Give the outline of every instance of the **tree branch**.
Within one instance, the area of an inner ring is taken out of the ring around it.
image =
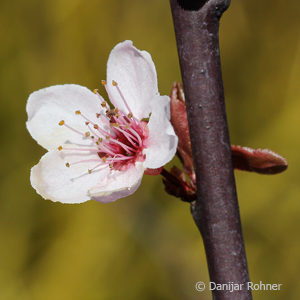
[[[239,300],[252,299],[251,294],[245,283],[249,281],[238,206],[232,163],[230,145],[224,100],[224,96],[220,62],[218,33],[219,29],[219,20],[222,14],[229,6],[231,0],[202,0],[196,1],[170,0],[173,17],[178,50],[184,90],[187,104],[187,110],[197,182],[197,199],[191,207],[192,216],[203,237],[210,276],[210,280],[216,283],[237,283],[244,284],[242,290],[232,291],[213,291],[213,299],[235,299]]]

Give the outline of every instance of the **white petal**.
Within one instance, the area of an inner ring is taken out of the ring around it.
[[[148,125],[149,132],[149,136],[147,142],[147,146],[143,153],[146,154],[146,159],[144,163],[145,168],[149,168],[154,169],[163,166],[171,160],[174,156],[176,152],[177,148],[178,139],[170,122],[170,101],[168,96],[156,96],[152,101],[152,113]]]
[[[140,51],[134,47],[131,41],[125,41],[120,43],[113,48],[110,54],[107,65],[107,86],[109,89],[112,96],[111,100],[113,104],[127,114],[128,111],[115,86],[112,86],[112,80],[116,81],[130,108],[134,116],[140,119],[144,117],[148,117],[150,112],[150,100],[156,95],[158,95],[157,76],[155,66],[149,53],[145,51]]]
[[[136,163],[136,165],[130,168],[125,171],[112,171],[110,175],[106,179],[96,186],[92,187],[89,191],[91,198],[100,202],[111,202],[116,200],[127,196],[132,194],[136,191],[139,186],[141,182],[144,170],[142,163]]]
[[[97,154],[79,154],[69,153],[65,154],[64,151],[50,151],[43,156],[38,164],[31,169],[31,184],[42,197],[46,199],[49,199],[55,202],[58,201],[64,203],[79,203],[84,202],[90,199],[88,191],[92,186],[96,185],[104,179],[109,173],[109,168],[101,169],[96,169],[89,175],[88,170],[93,168],[98,164],[97,162],[81,163],[76,165],[72,165],[68,168],[65,164],[67,162],[73,162],[90,159],[97,159],[101,162]]]
[[[76,115],[74,111],[78,110],[94,122],[97,122],[96,113],[102,109],[100,103],[101,103],[97,95],[96,95],[88,89],[79,85],[69,84],[61,85],[53,86],[36,91],[29,96],[26,108],[28,116],[28,120],[26,124],[29,131],[33,138],[42,146],[48,150],[52,150],[67,142],[85,144],[90,143],[89,139],[85,139],[80,135],[63,126],[59,126],[58,124],[62,119],[69,125],[82,132],[83,133],[88,131],[85,121],[80,115]]]

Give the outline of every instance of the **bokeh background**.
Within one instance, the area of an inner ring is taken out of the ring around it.
[[[105,205],[91,201],[80,205],[64,205],[42,200],[30,186],[29,177],[30,168],[37,163],[45,151],[31,138],[25,128],[26,115],[25,106],[28,95],[33,91],[53,84],[76,83],[93,89],[99,87],[101,79],[105,79],[106,61],[111,48],[119,41],[131,39],[138,48],[149,50],[156,64],[161,94],[168,94],[173,81],[180,80],[180,74],[172,22],[168,1],[74,0],[2,0],[0,4],[0,102],[1,158],[0,207],[0,300],[46,300],[173,299],[210,299],[209,292],[197,293],[193,285],[200,280],[208,283],[208,274],[202,241],[190,215],[188,205],[166,194],[159,177],[145,176],[141,187],[133,196]],[[288,158],[289,168],[285,173],[274,176],[266,176],[249,173],[236,172],[236,176],[250,275],[253,282],[282,283],[284,287],[278,292],[254,292],[254,299],[298,299],[300,292],[299,278],[300,260],[300,192],[299,177],[300,161],[299,152],[300,106],[299,87],[300,57],[299,0],[281,1],[232,1],[230,9],[223,15],[220,36],[223,70],[228,116],[232,143],[273,149]]]

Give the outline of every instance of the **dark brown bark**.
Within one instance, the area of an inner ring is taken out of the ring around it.
[[[236,300],[252,299],[251,292],[246,289],[246,284],[249,280],[243,240],[232,164],[230,144],[225,109],[219,50],[219,43],[218,34],[220,17],[230,4],[229,0],[186,1],[170,0],[173,17],[178,50],[184,90],[187,104],[187,110],[197,182],[197,199],[191,207],[192,215],[202,235],[206,251],[210,280],[216,283],[244,283],[244,288],[239,291],[213,291],[213,299],[225,299]]]

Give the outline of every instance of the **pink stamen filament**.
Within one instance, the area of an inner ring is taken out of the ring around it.
[[[132,132],[136,137],[138,140],[139,146],[142,146],[142,141],[140,136],[134,129],[130,128],[127,129]]]
[[[93,122],[84,115],[81,112],[80,114],[86,121],[94,126],[96,125],[97,127],[96,129],[105,136],[108,136],[113,137],[110,133],[104,130],[99,126]]]
[[[137,138],[131,134],[124,130],[118,127],[113,128],[117,130],[118,130],[123,133],[123,134],[130,142],[133,147],[138,148],[138,144],[137,146],[136,144],[132,139],[133,137],[136,141],[137,142],[138,142]]]
[[[133,148],[129,146],[128,146],[121,142],[115,139],[108,139],[112,142],[118,144],[126,151],[132,152],[136,152],[137,151]]]
[[[65,123],[62,125],[74,132],[80,135],[85,137],[85,134],[81,132],[76,129],[72,128],[72,127]]]
[[[115,86],[118,92],[126,107],[128,111],[128,112],[132,114],[132,112],[125,98],[118,85],[114,80],[113,82],[113,86]]]
[[[135,157],[133,156],[124,156],[126,157],[114,158],[107,158],[106,162],[107,161],[111,163],[112,162],[118,161],[129,160]]]
[[[80,148],[64,148],[61,150],[67,151],[65,150],[76,151],[81,151],[92,152],[96,152],[96,153],[100,151],[97,149]]]

